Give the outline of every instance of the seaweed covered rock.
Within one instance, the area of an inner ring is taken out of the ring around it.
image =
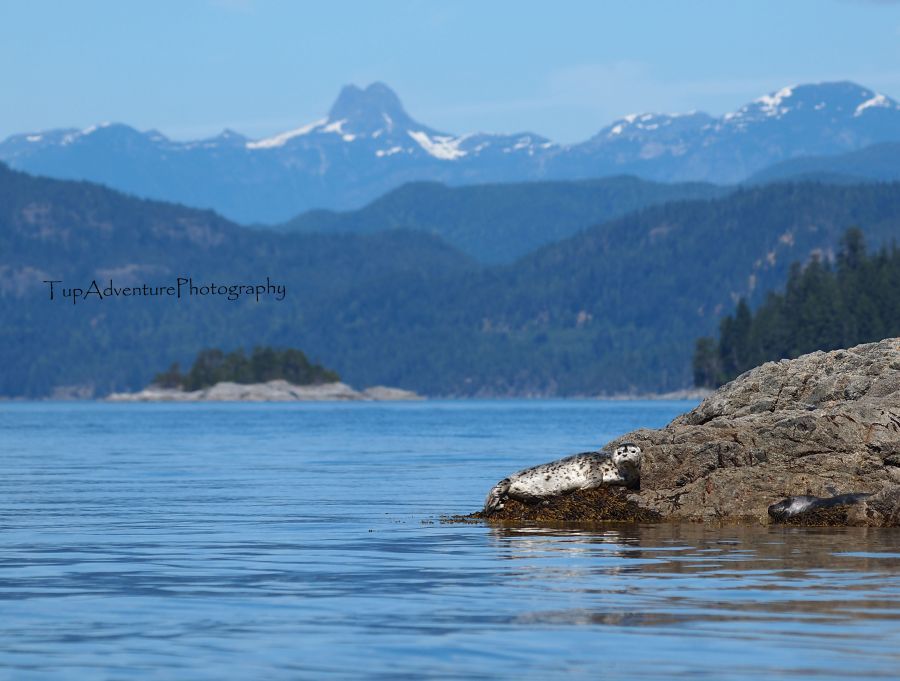
[[[488,519],[493,522],[530,523],[550,524],[564,522],[591,523],[601,521],[652,522],[661,520],[661,516],[656,512],[642,507],[629,498],[629,491],[622,487],[602,487],[592,489],[578,490],[570,493],[552,497],[540,503],[527,503],[513,499],[507,499],[502,508],[488,514],[483,511],[459,518],[460,520],[473,519]]]
[[[852,515],[855,524],[900,525],[900,339],[889,339],[844,350],[817,352],[791,360],[766,363],[742,375],[708,397],[697,407],[659,430],[641,429],[616,440],[636,442],[643,450],[639,491],[628,497],[641,507],[667,518],[701,520],[766,519],[767,505],[791,495],[813,495],[822,497],[853,492],[873,493]]]

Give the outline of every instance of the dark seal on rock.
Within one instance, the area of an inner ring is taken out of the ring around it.
[[[868,493],[849,493],[826,498],[804,495],[792,496],[768,507],[768,516],[777,521],[782,521],[790,517],[818,509],[831,508],[859,504],[872,495]]]

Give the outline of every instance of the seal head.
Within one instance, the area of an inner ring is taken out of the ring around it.
[[[623,483],[629,486],[635,486],[639,483],[642,452],[641,448],[635,444],[630,442],[626,442],[616,448],[612,455],[612,461],[618,470],[623,479]]]

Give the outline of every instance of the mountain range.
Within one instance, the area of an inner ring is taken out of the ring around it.
[[[762,183],[801,179],[819,179],[827,182],[848,184],[875,181],[891,182],[900,180],[900,141],[876,144],[859,150],[831,156],[810,156],[793,159],[776,164],[753,175],[748,181],[752,183]]]
[[[246,223],[278,223],[311,209],[352,210],[410,181],[433,181],[451,185],[582,179],[626,174],[661,182],[709,182],[724,185],[743,181],[771,165],[803,157],[843,154],[884,142],[900,142],[900,105],[888,97],[849,81],[783,87],[719,118],[698,112],[683,114],[631,114],[613,122],[582,143],[561,145],[532,132],[455,134],[436,130],[411,118],[392,89],[378,82],[363,89],[347,85],[323,119],[268,138],[252,140],[228,129],[215,137],[196,141],[175,141],[156,131],[140,131],[123,124],[98,124],[87,128],[29,132],[12,136],[0,143],[0,159],[14,168],[57,178],[94,181],[142,197],[213,209],[233,220]]]
[[[472,185],[454,187],[432,182],[408,183],[356,211],[309,211],[279,226],[284,231],[315,233],[370,233],[392,229],[424,231],[434,234],[481,263],[493,264],[510,263],[542,246],[567,238],[586,228],[650,206],[675,201],[724,196],[734,189],[706,183],[659,183],[628,176],[616,176],[603,179]]]
[[[755,304],[784,283],[791,262],[832,255],[842,231],[855,224],[863,228],[871,245],[886,244],[900,232],[900,184],[826,185],[818,183],[772,184],[738,189],[720,197],[680,200],[651,206],[588,227],[504,265],[482,265],[425,230],[392,229],[371,233],[319,233],[283,232],[239,226],[213,212],[131,197],[95,184],[39,178],[0,166],[0,362],[0,396],[39,396],[51,394],[102,395],[112,390],[138,389],[174,360],[186,365],[202,347],[299,347],[358,387],[386,383],[432,395],[590,395],[671,390],[690,386],[693,340],[710,333],[743,295]],[[179,276],[222,283],[255,283],[268,277],[288,288],[284,300],[171,299],[165,298],[49,301],[47,280],[62,280],[61,286],[88,287],[93,279],[118,286],[169,285]],[[543,188],[542,203],[551,202],[551,190],[571,191],[564,183]]]

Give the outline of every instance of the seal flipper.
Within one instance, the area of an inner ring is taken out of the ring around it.
[[[485,501],[484,508],[484,513],[489,513],[503,508],[503,502],[510,487],[511,483],[510,478],[505,478],[496,484],[490,491]]]

